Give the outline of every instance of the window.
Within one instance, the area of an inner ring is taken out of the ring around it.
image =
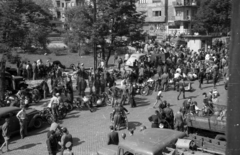
[[[160,28],[161,30],[161,25],[160,24],[156,24],[155,27],[155,29],[159,30]]]
[[[161,11],[153,11],[153,16],[158,17],[156,16],[161,16]]]
[[[62,8],[64,8],[64,3],[62,3]]]
[[[57,7],[60,7],[60,1],[55,2],[57,3]]]
[[[181,11],[176,11],[176,16],[181,16]]]
[[[58,11],[57,14],[57,18],[60,19],[61,17],[61,12]]]
[[[139,3],[142,4],[146,4],[147,2],[147,0],[139,0]]]
[[[156,3],[161,3],[161,0],[154,0],[151,2]]]

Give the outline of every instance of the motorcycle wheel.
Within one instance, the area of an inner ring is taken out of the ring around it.
[[[64,107],[60,109],[59,112],[59,119],[64,119],[66,117],[67,113],[67,111],[65,107]]]
[[[149,93],[149,88],[150,87],[146,86],[141,90],[141,95],[147,96]]]
[[[50,116],[46,116],[47,123],[50,125],[52,124],[54,118],[52,117],[54,116],[48,115]]]
[[[106,105],[111,106],[111,102],[112,98],[108,97],[106,97],[105,100]]]
[[[73,110],[73,105],[72,104],[68,104],[68,110],[69,112]]]

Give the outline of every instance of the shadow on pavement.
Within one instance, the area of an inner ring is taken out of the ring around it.
[[[43,143],[36,143],[32,144],[27,144],[17,148],[13,149],[14,150],[27,149],[28,149],[37,145],[41,144]]]
[[[142,125],[142,123],[138,122],[128,122],[128,128],[131,129],[136,129],[136,127],[138,127]]]
[[[73,137],[73,146],[77,146],[80,145],[86,141],[81,141],[79,138],[75,137]]]
[[[150,105],[150,103],[147,99],[138,97],[136,97],[134,98],[136,103],[137,107],[140,107]]]

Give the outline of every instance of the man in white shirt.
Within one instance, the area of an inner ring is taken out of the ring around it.
[[[50,101],[48,105],[48,107],[52,109],[52,112],[55,117],[56,119],[58,115],[58,113],[57,107],[59,106],[61,98],[60,99],[60,95],[61,94],[57,93],[54,95],[53,96]]]
[[[26,135],[27,137],[27,115],[25,109],[25,108],[23,105],[22,108],[17,114],[18,115],[16,115],[19,120],[20,126],[20,131],[21,139],[23,139]]]

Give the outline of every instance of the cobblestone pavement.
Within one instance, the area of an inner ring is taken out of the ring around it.
[[[74,142],[73,152],[77,155],[93,155],[100,148],[106,144],[106,136],[109,131],[110,120],[109,117],[110,112],[112,112],[112,108],[108,106],[109,107],[101,107],[97,109],[95,113],[91,113],[87,110],[83,110],[81,111],[75,110],[68,114],[66,118],[61,123],[61,125],[67,127],[69,131],[73,136]],[[40,130],[30,131],[29,136],[24,139],[20,139],[20,137],[16,136],[12,139],[9,147],[11,151],[3,154],[12,155],[47,155],[46,138],[47,138],[46,133],[48,129],[47,125]],[[130,108],[128,104],[126,107],[130,113],[128,116],[129,124],[130,128],[136,127],[135,133],[139,131],[139,126],[144,125],[150,128],[150,123],[148,120],[149,116],[154,113],[153,104],[155,102],[156,94],[155,91],[152,95],[145,97],[140,96],[136,96],[137,106],[136,108]],[[197,81],[193,84],[193,88],[197,90],[190,93],[188,92],[186,93],[186,97],[193,97],[198,103],[199,107],[202,107],[202,92],[208,92],[212,88],[212,84],[203,84],[203,90],[198,89],[197,86],[198,82]],[[176,101],[177,96],[178,92],[172,90],[163,93],[163,100],[167,100],[172,106],[175,113],[182,104],[183,100]],[[223,87],[223,82],[220,82],[218,88],[221,95],[220,97],[219,104],[226,104],[226,92]],[[124,130],[121,130],[120,133],[126,132],[128,137],[128,131]],[[37,108],[38,106],[34,106]]]

